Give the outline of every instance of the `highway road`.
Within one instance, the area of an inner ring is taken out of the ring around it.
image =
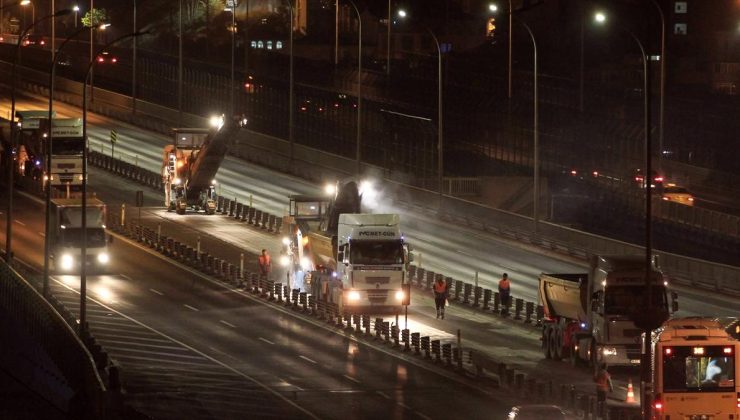
[[[479,274],[479,284],[484,287],[494,288],[502,273],[507,271],[512,281],[512,294],[535,302],[537,278],[541,272],[556,273],[584,272],[585,262],[533,248],[483,232],[449,224],[402,208],[377,206],[371,211],[401,213],[404,234],[416,250],[417,260],[424,268],[472,283],[476,270]],[[228,156],[216,176],[219,194],[238,198],[242,202],[252,201],[256,207],[281,216],[287,212],[288,198],[291,194],[322,194],[322,186],[312,184],[301,179],[249,164]],[[95,114],[89,114],[91,149],[110,153],[110,131],[114,129],[119,133],[115,149],[115,156],[139,165],[149,170],[159,172],[161,168],[162,148],[170,142],[170,137],[151,132]],[[732,316],[737,315],[740,299],[718,295],[710,292],[679,288],[682,315],[711,315]],[[42,97],[24,96],[18,100],[17,109],[42,109],[47,103]],[[65,104],[57,103],[54,108],[59,116],[78,116],[80,110]],[[376,202],[382,202],[382,185],[378,185],[380,192]],[[8,113],[3,107],[0,112]]]
[[[174,264],[160,256],[119,236],[112,244],[113,263],[109,273],[88,276],[89,320],[92,333],[121,367],[128,400],[140,411],[155,418],[243,418],[247,415],[263,418],[408,418],[486,418],[504,415],[512,403],[506,393],[497,392],[469,379],[373,344],[364,344],[317,321],[307,320],[287,310],[263,302],[243,292],[210,280],[186,267]],[[15,216],[16,256],[40,267],[43,256],[43,208],[40,201],[18,196]],[[79,276],[54,275],[51,289],[74,313],[79,305]],[[447,402],[454,394],[455,404]]]

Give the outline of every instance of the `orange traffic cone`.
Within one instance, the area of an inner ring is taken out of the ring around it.
[[[635,397],[632,382],[630,377],[628,384],[626,402],[629,403],[635,403]]]

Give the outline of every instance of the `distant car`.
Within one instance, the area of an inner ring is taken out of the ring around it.
[[[23,46],[38,45],[43,46],[45,45],[45,41],[42,36],[38,35],[26,35],[23,39],[21,44]]]
[[[105,51],[98,55],[96,61],[100,64],[114,64],[118,62],[118,58],[114,55],[106,51]]]
[[[571,420],[573,417],[567,415],[563,409],[554,405],[535,404],[531,405],[513,406],[508,415],[507,420],[541,420],[545,419],[550,420]]]
[[[659,189],[663,187],[664,177],[656,171],[652,170],[652,178],[651,187]],[[644,172],[640,169],[636,169],[633,178],[634,180],[640,188],[645,188],[646,184]]]
[[[318,104],[318,102],[307,99],[301,101],[298,106],[298,111],[305,113],[316,113],[320,114],[326,112],[326,107]]]
[[[663,189],[662,196],[663,200],[685,205],[690,206],[694,206],[694,197],[686,188],[677,186],[674,184],[669,184]]]

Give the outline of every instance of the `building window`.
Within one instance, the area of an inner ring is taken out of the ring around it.
[[[674,5],[674,12],[677,14],[683,14],[687,13],[687,2],[685,1],[676,1]]]
[[[273,43],[272,41],[268,41],[266,42],[267,48],[268,50],[272,50],[273,48]]]
[[[257,42],[255,41],[251,41],[251,48],[255,49],[256,47],[257,49]]]
[[[262,49],[264,48],[264,44],[263,41],[258,41],[257,43],[257,47],[258,49]]]
[[[676,23],[674,26],[674,35],[687,35],[687,24],[685,23]]]
[[[282,41],[277,41],[276,44],[276,49],[280,50],[281,49],[283,48],[283,44]]]

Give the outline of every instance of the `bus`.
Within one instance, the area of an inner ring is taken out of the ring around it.
[[[736,380],[736,369],[740,347],[737,334],[738,323],[736,318],[687,317],[668,320],[653,336],[652,341],[653,350],[652,377],[655,393],[653,404],[654,418],[660,420],[683,419],[738,419],[740,414],[740,389]]]

